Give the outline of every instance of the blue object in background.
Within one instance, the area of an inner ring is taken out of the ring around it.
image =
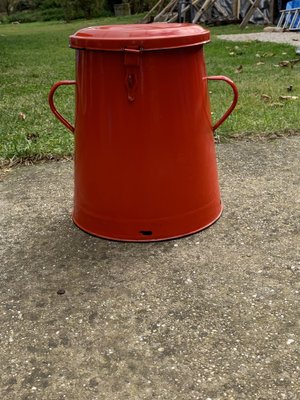
[[[296,8],[300,8],[300,0],[294,0],[287,2],[286,6],[286,10],[294,9]],[[300,20],[300,16],[297,18],[293,24],[294,25],[289,27],[291,28],[296,28]],[[291,23],[293,18],[293,14],[292,16],[291,15],[288,22]]]

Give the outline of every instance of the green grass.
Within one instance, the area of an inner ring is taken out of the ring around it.
[[[33,10],[35,11],[27,10],[13,13],[8,16],[4,14],[0,15],[0,19],[1,23],[8,23],[15,22],[26,23],[39,21],[64,20],[64,13],[62,8],[50,8],[52,9],[38,10]]]
[[[239,102],[234,112],[230,117],[216,132],[221,136],[244,135],[255,134],[259,135],[273,133],[280,134],[295,131],[300,131],[299,108],[300,104],[300,63],[295,64],[293,68],[289,67],[277,67],[281,61],[296,59],[295,48],[291,46],[271,43],[253,42],[227,42],[217,39],[215,35],[223,32],[227,33],[227,29],[212,29],[213,33],[212,42],[206,48],[206,58],[208,73],[215,75],[225,75],[233,79],[239,90]],[[226,83],[210,82],[211,98],[211,107],[214,112],[213,120],[219,118],[230,102],[231,94],[231,89],[226,89]],[[287,96],[289,95],[299,97],[297,100],[280,100],[280,96]],[[267,102],[262,99],[262,94],[270,97]],[[241,65],[243,67],[241,73],[236,72]],[[292,86],[292,92],[287,91],[287,86]],[[230,26],[229,30],[235,28]]]
[[[5,14],[0,14],[0,23],[9,23],[13,22],[26,23],[46,21],[57,21],[61,20],[65,21],[65,14],[63,8],[51,8],[31,10],[26,10],[18,12],[13,13],[8,16]],[[76,11],[76,15],[72,15],[71,21],[72,20],[80,19],[84,18],[84,11]],[[102,10],[100,17],[107,17],[112,15],[111,11],[106,10]]]
[[[74,50],[68,48],[68,36],[84,26],[92,25],[136,22],[139,16],[119,18],[109,18],[86,21],[76,21],[68,24],[61,22],[49,22],[0,26],[0,46],[1,50],[0,65],[0,156],[2,160],[70,156],[73,151],[73,137],[56,119],[50,111],[47,99],[51,84],[62,79],[74,79]],[[281,133],[290,130],[299,130],[299,100],[291,101],[280,101],[278,96],[291,94],[300,97],[300,63],[291,68],[282,68],[273,66],[284,60],[296,59],[294,47],[265,43],[235,43],[220,41],[215,34],[236,32],[240,29],[234,25],[224,27],[210,28],[212,32],[212,43],[205,46],[208,75],[227,75],[235,81],[239,89],[240,97],[236,112],[218,129],[217,134],[223,137],[235,135],[270,133]],[[214,120],[219,118],[231,101],[231,89],[221,82],[210,82],[211,102]],[[57,107],[69,120],[73,121],[74,105],[74,88],[65,86],[56,96]],[[268,103],[261,100],[262,93],[272,97]],[[287,93],[286,88],[289,84],[293,86],[293,92]],[[238,74],[234,71],[242,64],[243,72]],[[26,116],[25,120],[20,118],[20,112]],[[247,31],[261,29],[253,27]],[[257,66],[258,61],[265,63]]]

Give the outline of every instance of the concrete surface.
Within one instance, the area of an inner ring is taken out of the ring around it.
[[[236,142],[217,146],[221,188],[225,209],[220,221],[201,233],[175,241],[141,244],[111,242],[90,236],[73,226],[69,216],[72,206],[72,162],[61,162],[16,168],[4,175],[1,185],[1,243],[2,258],[0,280],[1,284],[0,345],[0,400],[96,400],[191,399],[208,400],[265,400],[300,400],[300,318],[299,216],[299,136],[264,143]],[[58,289],[66,292],[58,296]]]
[[[287,44],[298,47],[300,46],[300,32],[260,32],[258,33],[244,33],[238,34],[222,35],[218,35],[219,39],[230,41],[254,41],[271,42],[278,43]]]

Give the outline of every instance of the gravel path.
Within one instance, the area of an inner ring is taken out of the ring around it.
[[[256,40],[264,42],[271,42],[288,44],[296,47],[300,47],[300,32],[261,32],[259,33],[246,33],[242,34],[220,35],[217,37],[220,39],[230,41],[254,41]]]

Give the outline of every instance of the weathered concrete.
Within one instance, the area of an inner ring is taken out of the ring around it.
[[[87,235],[73,225],[69,216],[72,205],[72,163],[64,162],[17,168],[6,174],[1,185],[2,262],[1,267],[1,303],[0,400],[97,400],[141,400],[146,399],[181,400],[242,400],[300,400],[299,300],[300,290],[300,271],[297,249],[299,245],[299,136],[265,143],[237,142],[218,146],[220,181],[225,210],[219,222],[201,233],[175,241],[143,244],[121,243],[103,240]],[[61,287],[66,294],[56,294]]]

